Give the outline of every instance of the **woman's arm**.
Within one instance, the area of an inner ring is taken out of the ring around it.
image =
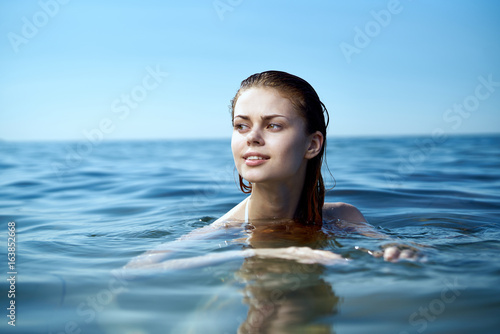
[[[126,264],[124,268],[130,269],[133,268],[144,268],[159,264],[178,252],[189,248],[192,243],[201,240],[208,240],[217,238],[221,238],[223,233],[234,231],[236,229],[241,229],[243,222],[239,217],[246,201],[243,200],[223,216],[218,219],[214,222],[206,226],[194,230],[173,241],[165,243],[134,258]]]
[[[332,265],[346,262],[347,260],[336,254],[329,251],[321,250],[315,250],[308,247],[289,247],[285,248],[262,248],[256,249],[234,250],[216,253],[209,253],[204,255],[179,259],[173,259],[162,261],[145,261],[143,255],[133,260],[122,268],[126,271],[132,270],[151,271],[162,271],[187,269],[203,267],[241,258],[241,259],[255,256],[263,258],[271,258],[291,260],[306,264],[312,264],[314,263],[326,265]]]
[[[355,206],[345,203],[338,202],[340,203],[325,203],[323,211],[323,219],[326,221],[334,221],[337,226],[345,230],[352,230],[362,235],[374,238],[387,240],[391,242],[381,247],[383,251],[372,251],[358,247],[357,249],[364,251],[375,257],[379,257],[383,256],[385,261],[396,261],[400,259],[415,260],[420,257],[419,250],[415,247],[404,244],[377,230],[371,225],[367,221],[360,211]]]
[[[202,241],[222,239],[229,234],[233,237],[243,230],[243,222],[239,221],[233,222],[224,222],[219,219],[215,222],[207,226],[195,230],[185,235],[174,241],[168,242],[160,245],[154,249],[146,252],[134,258],[122,268],[127,272],[140,270],[143,271],[155,271],[176,270],[201,267],[224,262],[229,260],[256,256],[266,258],[274,258],[290,260],[308,264],[314,263],[330,265],[347,261],[339,255],[329,251],[312,249],[308,247],[266,248],[261,248],[238,250],[232,250],[214,253],[210,252],[204,255],[180,258],[171,258],[184,250],[195,248],[193,244]]]

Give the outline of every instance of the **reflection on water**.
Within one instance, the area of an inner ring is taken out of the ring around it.
[[[340,299],[335,294],[330,284],[324,281],[321,277],[323,270],[322,265],[300,264],[294,261],[252,258],[246,259],[237,274],[247,282],[243,291],[244,297],[243,302],[249,306],[247,317],[238,329],[238,333],[332,333],[329,323],[321,323],[322,318],[331,316],[336,313]]]
[[[253,257],[245,259],[236,275],[246,283],[243,292],[243,302],[249,306],[247,317],[238,328],[238,333],[332,333],[330,323],[320,320],[334,315],[337,311],[340,300],[335,294],[331,285],[322,278],[324,266],[316,264],[304,264],[291,260],[285,260]],[[255,221],[246,228],[249,232],[248,245],[253,248],[270,248],[294,246],[307,246],[313,248],[319,247],[327,240],[327,236],[318,225],[307,225],[292,221]]]

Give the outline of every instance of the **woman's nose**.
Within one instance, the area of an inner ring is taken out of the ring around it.
[[[263,145],[264,141],[262,135],[262,134],[259,130],[254,128],[247,134],[247,144],[248,146],[255,145]]]

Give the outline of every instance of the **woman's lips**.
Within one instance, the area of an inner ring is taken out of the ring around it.
[[[258,166],[264,164],[269,158],[269,156],[264,155],[257,153],[251,152],[246,154],[242,157],[245,159],[245,164],[248,166]]]

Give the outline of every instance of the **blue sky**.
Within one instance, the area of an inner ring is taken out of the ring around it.
[[[82,140],[87,137],[100,136],[105,139],[228,138],[232,133],[228,105],[241,81],[251,74],[270,69],[282,70],[301,76],[314,86],[331,114],[330,136],[390,135],[412,134],[431,135],[438,130],[448,134],[500,132],[500,1],[434,1],[428,0],[374,1],[291,1],[235,0],[163,1],[25,0],[21,1],[1,1],[0,7],[0,138],[7,140]]]

